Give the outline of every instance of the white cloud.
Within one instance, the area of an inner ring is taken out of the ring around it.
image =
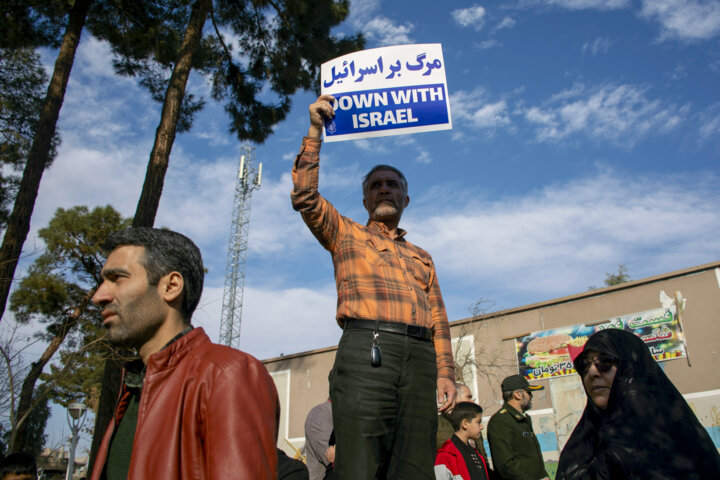
[[[593,9],[606,10],[618,9],[628,7],[631,1],[627,0],[549,0],[545,3],[552,5],[573,10]]]
[[[296,250],[300,244],[306,245],[314,240],[307,232],[307,228],[304,224],[299,214],[292,209],[290,197],[292,186],[289,172],[282,175],[280,181],[267,181],[254,195],[251,216],[251,228],[249,232],[248,246],[250,254],[265,257],[272,256],[280,252]],[[325,190],[329,190],[333,182],[329,181],[322,183],[327,177],[322,173],[321,182]]]
[[[515,26],[516,22],[512,17],[506,16],[495,26],[494,31],[502,30],[503,29],[507,28],[511,28]]]
[[[583,291],[619,263],[628,263],[634,279],[716,260],[720,245],[720,218],[716,213],[720,207],[720,194],[716,186],[719,180],[715,174],[699,173],[691,176],[671,175],[646,175],[630,176],[626,173],[601,170],[592,175],[548,186],[520,196],[491,200],[481,193],[470,192],[450,210],[443,210],[430,198],[409,212],[404,226],[410,233],[409,239],[431,252],[445,282],[461,282],[477,285],[478,291],[486,285],[493,289],[518,292],[525,299]],[[683,252],[682,259],[677,258],[677,252]]]
[[[716,59],[709,62],[708,67],[711,71],[718,73],[720,73],[720,59]]]
[[[472,91],[466,91],[460,90],[451,95],[451,99],[452,111],[454,120],[459,120],[458,124],[462,124],[463,122],[471,127],[484,130],[488,135],[492,135],[496,129],[503,127],[507,127],[511,125],[507,104],[505,100],[493,101],[488,100],[488,95],[482,87],[478,87]]]
[[[502,44],[498,41],[494,39],[490,39],[479,42],[478,41],[475,45],[481,50],[485,50],[496,47],[502,46]]]
[[[77,50],[76,56],[73,65],[73,74],[80,70],[84,75],[96,77],[114,77],[115,73],[112,64],[113,55],[109,44],[86,33],[82,38],[82,47]],[[131,78],[126,80],[132,82]]]
[[[587,52],[591,53],[592,55],[596,55],[599,53],[607,53],[609,48],[612,43],[609,38],[604,38],[598,37],[592,41],[584,43],[580,51],[584,54]]]
[[[353,0],[350,4],[350,14],[347,20],[353,23],[357,23],[363,19],[367,19],[373,16],[380,8],[380,0]]]
[[[200,244],[221,238],[227,242],[238,164],[238,158],[198,158],[190,157],[181,150],[177,155],[173,155],[166,177],[156,221],[157,226],[169,226],[182,232]]]
[[[665,74],[672,80],[678,81],[686,78],[688,74],[687,70],[687,66],[683,64],[678,64],[670,74]]]
[[[429,152],[425,150],[421,150],[418,155],[415,159],[416,162],[423,164],[430,164],[432,161],[432,157]]]
[[[579,84],[555,95],[541,107],[534,106],[525,110],[525,118],[531,123],[537,125],[536,136],[539,141],[558,141],[574,135],[581,134],[596,140],[603,140],[630,147],[639,139],[654,132],[667,133],[679,125],[687,113],[687,109],[673,105],[665,105],[659,100],[652,100],[646,97],[647,89],[631,85],[607,85],[591,88]]]
[[[398,24],[386,17],[375,17],[364,25],[364,32],[370,40],[373,40],[381,46],[399,45],[412,43],[412,39],[410,35],[414,27],[410,22],[403,25]]]
[[[675,39],[687,41],[697,41],[710,39],[720,33],[720,2],[713,0],[708,1],[696,0],[644,0],[640,15],[649,20],[658,22],[661,27],[660,40]]]
[[[204,123],[201,128],[192,129],[188,134],[193,136],[202,141],[206,141],[210,145],[215,147],[220,146],[229,146],[234,145],[233,139],[227,133],[227,124],[220,125],[221,122],[227,122],[227,117],[223,116],[213,118],[210,122]]]
[[[282,353],[289,354],[336,345],[342,332],[335,320],[336,294],[334,284],[330,282],[321,288],[265,288],[249,285],[244,289],[242,318],[240,332],[240,349],[262,359],[278,356]],[[213,341],[219,341],[223,294],[223,289],[218,287],[206,287],[197,310],[193,317],[193,324],[204,328]]]
[[[583,291],[620,263],[628,263],[633,279],[712,261],[720,247],[716,233],[720,227],[720,220],[715,213],[720,207],[720,196],[714,186],[718,179],[713,175],[678,176],[652,175],[634,176],[600,169],[594,175],[544,187],[522,195],[492,200],[477,192],[455,192],[453,204],[439,200],[432,192],[414,198],[415,207],[407,211],[402,224],[409,232],[410,240],[431,252],[439,269],[442,285],[470,284],[525,298],[544,298]],[[287,287],[261,284],[279,281],[275,276],[259,281],[254,275],[245,290],[241,348],[261,358],[335,345],[341,333],[334,322],[336,295],[329,270],[326,283],[320,286]],[[194,323],[204,327],[217,339],[222,299],[222,288],[206,288]],[[313,245],[309,251],[329,269],[330,259],[324,256],[319,246]],[[310,237],[305,247],[316,242]]]
[[[414,43],[411,34],[414,28],[413,24],[409,22],[402,24],[397,23],[393,20],[381,15],[377,14],[380,7],[380,0],[356,0],[351,3],[351,10],[347,22],[356,29],[361,30],[371,44],[372,43],[383,46],[407,44]]]
[[[716,103],[708,107],[705,111],[700,114],[700,121],[699,132],[701,140],[706,140],[713,137],[720,137],[720,103]]]
[[[451,14],[457,24],[462,27],[467,27],[471,26],[476,30],[480,30],[484,27],[486,11],[481,5],[475,5],[470,7],[462,9],[457,9],[452,11]]]
[[[358,140],[353,140],[353,144],[358,148],[365,151],[372,153],[387,153],[387,148],[385,143],[376,141],[375,140],[371,141],[368,139],[356,139]]]

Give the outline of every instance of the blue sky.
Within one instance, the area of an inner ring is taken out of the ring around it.
[[[454,128],[449,131],[326,144],[322,151],[321,192],[344,214],[364,224],[360,184],[362,175],[376,163],[394,163],[409,179],[411,201],[401,224],[409,232],[407,238],[433,254],[451,321],[469,316],[469,308],[480,298],[490,298],[498,310],[586,291],[623,263],[635,279],[718,260],[720,248],[720,166],[720,2],[700,0],[523,0],[496,2],[354,0],[350,17],[337,33],[364,32],[368,48],[407,43],[442,43]],[[331,261],[290,206],[290,168],[308,126],[307,107],[316,95],[301,92],[293,98],[293,111],[264,144],[257,146],[256,159],[263,163],[263,186],[253,196],[241,342],[241,348],[262,359],[336,344],[341,332],[333,320],[336,299]],[[59,122],[62,144],[57,158],[43,179],[26,251],[41,243],[36,235],[58,207],[112,205],[129,217],[134,213],[161,110],[133,80],[113,75],[109,48],[86,34],[82,39]],[[176,138],[156,224],[180,231],[198,241],[209,269],[204,295],[194,321],[218,339],[227,243],[240,143],[229,134],[226,113],[210,100],[190,131]],[[208,99],[208,84],[200,75],[192,75],[189,90]],[[44,59],[50,69],[55,55],[48,52]]]
[[[468,317],[470,306],[480,298],[491,298],[497,308],[507,308],[584,291],[623,262],[634,279],[717,260],[720,245],[718,175],[720,131],[720,2],[588,0],[499,2],[495,3],[391,1],[352,1],[351,16],[337,33],[363,31],[371,47],[409,43],[442,43],[454,126],[448,131],[327,144],[322,150],[321,191],[344,214],[365,223],[359,179],[376,163],[392,163],[407,172],[411,201],[403,220],[409,239],[433,254],[451,320]],[[332,345],[340,334],[334,323],[335,290],[330,259],[289,205],[290,166],[308,126],[307,109],[315,94],[296,94],[292,113],[256,151],[256,159],[264,164],[263,185],[253,198],[241,347],[261,358]],[[33,234],[45,224],[58,206],[111,204],[130,217],[134,212],[161,109],[131,80],[113,75],[108,47],[86,34],[79,50],[60,120],[62,144],[58,158],[44,178],[33,222]],[[221,107],[209,101],[190,132],[177,136],[156,224],[184,232],[200,244],[209,270],[205,293],[195,322],[217,337],[235,174],[240,143],[228,133],[228,120]],[[190,91],[208,97],[204,78],[192,76]]]

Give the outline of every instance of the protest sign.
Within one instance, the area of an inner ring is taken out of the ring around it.
[[[451,129],[452,127],[444,61],[440,44],[417,44],[370,49],[342,56],[321,65],[321,93],[335,96],[335,117],[325,122],[325,142]]]
[[[531,380],[575,374],[574,366],[568,351],[574,349],[580,350],[591,335],[597,331],[609,328],[617,328],[627,330],[641,338],[646,344],[656,361],[687,357],[685,341],[675,305],[612,318],[598,323],[578,325],[536,332],[515,339],[516,351],[519,371],[526,379]]]

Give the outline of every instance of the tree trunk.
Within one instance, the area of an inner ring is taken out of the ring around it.
[[[169,163],[169,158],[174,140],[181,107],[194,55],[201,41],[203,27],[212,5],[211,0],[197,0],[193,5],[189,22],[185,32],[178,59],[171,76],[163,105],[160,123],[156,131],[155,141],[150,156],[144,184],[133,221],[133,227],[153,227],[163,187],[165,174]]]
[[[133,221],[133,227],[152,227],[155,221],[174,138],[187,83],[192,66],[192,60],[202,38],[203,27],[212,6],[212,0],[197,0],[192,7],[190,18],[180,50],[178,58],[170,78],[154,143],[150,156],[143,187]],[[98,407],[89,463],[89,469],[92,469],[100,442],[114,414],[114,406],[120,390],[121,366],[119,362],[108,359],[105,365],[101,395]]]
[[[16,409],[16,424],[11,426],[13,427],[9,443],[9,453],[19,453],[24,451],[27,432],[28,423],[25,421],[29,415],[33,407],[33,393],[35,389],[35,385],[44,368],[62,344],[71,329],[77,320],[77,316],[73,315],[67,317],[61,326],[57,335],[51,341],[39,359],[31,364],[31,368],[23,382],[18,405]]]
[[[0,250],[0,322],[4,313],[16,267],[30,227],[30,220],[39,188],[40,182],[48,160],[52,141],[78,44],[90,5],[93,0],[76,0],[69,14],[68,22],[44,103],[38,122],[30,152],[27,159],[19,189]]]

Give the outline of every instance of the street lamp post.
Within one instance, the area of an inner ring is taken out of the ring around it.
[[[74,472],[74,468],[75,452],[78,441],[80,428],[81,428],[84,422],[87,408],[83,403],[73,402],[68,406],[67,411],[68,424],[69,424],[71,431],[71,443],[66,474],[66,480],[71,480]]]

